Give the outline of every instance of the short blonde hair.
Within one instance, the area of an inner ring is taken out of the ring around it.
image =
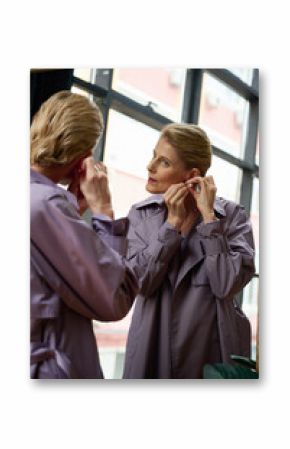
[[[199,126],[192,124],[184,124],[172,123],[165,126],[161,131],[161,137],[166,138],[169,143],[173,146],[178,153],[178,155],[187,169],[196,168],[200,170],[202,176],[204,176],[211,164],[212,152],[211,144],[207,135]]]
[[[95,146],[103,130],[103,120],[102,115],[98,107],[87,98],[81,95],[73,93],[69,91],[61,91],[51,96],[46,102],[45,100],[38,112],[34,116],[31,127],[31,163],[47,167],[55,165],[64,165],[69,163]]]

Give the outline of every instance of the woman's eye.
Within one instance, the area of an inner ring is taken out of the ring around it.
[[[170,165],[168,161],[163,159],[162,162],[164,166],[168,167]]]

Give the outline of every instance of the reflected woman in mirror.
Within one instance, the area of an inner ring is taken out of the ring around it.
[[[243,206],[216,196],[217,189],[213,177],[205,175],[211,164],[212,154],[211,144],[206,134],[200,127],[189,124],[172,124],[164,126],[148,167],[147,191],[152,194],[149,198],[133,206],[129,213],[129,227],[127,260],[138,279],[140,291],[137,297],[127,343],[124,378],[182,379],[189,378],[202,378],[204,364],[222,362],[231,363],[230,354],[250,356],[251,325],[234,298],[251,279],[255,271],[254,262],[254,249],[252,229]]]

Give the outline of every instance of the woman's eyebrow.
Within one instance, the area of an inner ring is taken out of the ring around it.
[[[170,163],[174,163],[172,161],[165,156],[161,154],[162,155],[157,155],[156,150],[157,149],[153,149],[153,153],[154,157],[158,156],[158,159],[163,159]]]
[[[172,162],[172,160],[165,155],[161,154],[160,153],[159,157],[164,159],[168,161],[168,162]]]

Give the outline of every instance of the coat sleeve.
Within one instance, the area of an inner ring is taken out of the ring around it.
[[[255,272],[254,257],[254,244],[252,228],[246,213],[243,207],[233,203],[233,209],[226,218],[208,223],[202,223],[196,228],[202,239],[202,244],[205,255],[205,263],[207,274],[212,291],[215,296],[221,299],[231,298],[241,290],[251,279]]]
[[[127,314],[131,307],[137,292],[137,282],[125,259],[110,247],[78,214],[70,203],[60,195],[57,195],[39,202],[37,207],[32,207],[31,226],[31,239],[52,269],[50,270],[51,280],[57,281],[60,286],[64,286],[62,300],[76,312],[89,318],[104,321],[110,321],[119,320]],[[50,279],[46,279],[47,283],[50,284]]]
[[[116,251],[122,256],[126,257],[127,244],[127,240],[125,237],[128,231],[128,218],[121,218],[116,220],[112,220],[106,216],[100,214],[98,215],[93,215],[92,220],[92,226],[96,233],[112,248]]]
[[[127,259],[131,268],[138,280],[140,293],[145,296],[150,296],[159,288],[163,281],[167,272],[169,264],[177,250],[179,249],[182,238],[175,228],[166,222],[163,223],[156,234],[149,237],[144,235],[144,226],[142,217],[139,211],[132,208],[129,213],[129,221],[128,242]]]

